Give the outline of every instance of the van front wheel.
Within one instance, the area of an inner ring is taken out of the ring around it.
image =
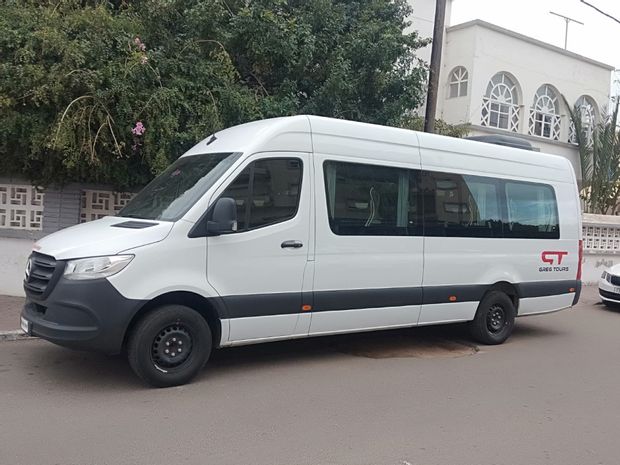
[[[492,345],[503,343],[510,335],[514,327],[516,312],[513,302],[507,295],[499,291],[491,291],[483,298],[478,307],[474,320],[470,322],[470,331],[473,338],[480,343]]]
[[[185,384],[198,374],[209,358],[212,346],[212,337],[210,329],[204,318],[191,308],[178,305],[166,305],[151,311],[138,321],[129,338],[127,349],[129,363],[134,372],[147,383],[156,387],[167,387]]]

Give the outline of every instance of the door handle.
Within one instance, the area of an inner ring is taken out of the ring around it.
[[[295,240],[289,240],[282,242],[281,247],[282,248],[299,248],[303,247],[303,243],[299,241]]]

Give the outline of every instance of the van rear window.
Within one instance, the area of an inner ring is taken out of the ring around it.
[[[508,181],[505,184],[505,192],[507,203],[507,227],[504,233],[505,237],[518,238],[536,238],[559,239],[559,226],[557,208],[557,204],[553,190],[550,186],[540,184]]]

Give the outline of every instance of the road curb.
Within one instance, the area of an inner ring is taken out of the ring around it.
[[[10,331],[0,331],[0,342],[5,341],[12,341],[26,339],[31,339],[34,337],[26,335],[22,330],[12,330]]]

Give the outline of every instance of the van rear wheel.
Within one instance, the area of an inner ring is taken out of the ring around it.
[[[503,343],[511,334],[514,327],[516,312],[513,302],[507,295],[499,291],[491,291],[485,295],[478,307],[474,320],[470,322],[469,326],[472,337],[478,342],[491,345]]]
[[[191,308],[178,305],[168,305],[157,308],[145,315],[136,325],[129,338],[127,349],[129,363],[134,372],[147,383],[155,387],[166,387],[180,385],[187,383],[199,373],[209,358],[212,346],[212,337],[210,329],[204,318]]]

